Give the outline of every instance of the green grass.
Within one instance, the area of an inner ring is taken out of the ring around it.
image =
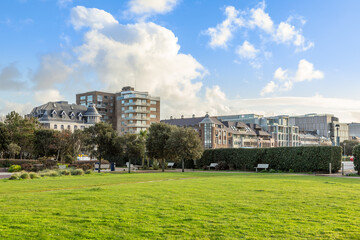
[[[256,239],[274,238],[279,239],[359,239],[360,225],[360,179],[323,177],[277,174],[214,173],[200,172],[198,173],[159,173],[137,174],[95,174],[83,176],[69,176],[16,181],[0,180],[0,239],[182,239],[237,239],[241,238]]]

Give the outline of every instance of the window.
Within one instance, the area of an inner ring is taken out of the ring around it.
[[[86,100],[86,96],[80,96],[80,100]]]
[[[92,102],[93,101],[93,97],[94,96],[91,95],[87,96],[87,100],[88,102]]]
[[[57,129],[57,124],[55,124],[54,127],[54,129]]]
[[[113,111],[112,109],[109,110],[111,114]]]
[[[126,102],[123,100],[120,102],[123,104]]]
[[[124,118],[125,118],[125,114],[122,114],[121,117]]]
[[[68,130],[71,130],[71,126],[69,125],[67,126]]]
[[[63,130],[64,129],[64,125],[61,125],[61,129]]]
[[[151,114],[150,117],[151,118],[156,118],[156,115]]]
[[[99,95],[97,95],[97,101],[102,101],[103,100],[103,96]]]
[[[120,109],[123,111],[126,109],[123,107]]]
[[[110,96],[110,99],[113,100],[113,96]]]
[[[86,128],[83,126],[81,126],[81,129],[84,130]]]
[[[81,102],[80,105],[85,106],[86,106],[86,102]]]
[[[130,106],[128,110],[133,110],[133,106]]]
[[[129,116],[129,118],[133,118],[133,114],[130,113]]]
[[[110,103],[110,106],[113,106],[113,103]]]
[[[133,99],[129,99],[129,103],[133,103]]]
[[[150,108],[150,111],[156,111],[156,108]]]
[[[151,104],[156,104],[156,101],[150,101]]]
[[[78,130],[76,129],[78,128],[76,124],[74,127],[74,130]]]

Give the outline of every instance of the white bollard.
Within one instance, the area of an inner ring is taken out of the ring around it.
[[[329,174],[332,174],[331,169],[331,163],[329,163]]]

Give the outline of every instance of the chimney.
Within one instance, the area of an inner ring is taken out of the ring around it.
[[[185,118],[184,117],[184,115],[181,115],[181,119]]]
[[[195,118],[195,114],[194,115],[193,113],[192,118]]]

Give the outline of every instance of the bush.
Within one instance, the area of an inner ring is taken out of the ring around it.
[[[159,163],[158,162],[154,162],[152,166],[153,170],[158,170],[159,168]]]
[[[21,171],[21,166],[19,165],[11,165],[9,169],[8,168],[8,172],[17,172]]]
[[[270,173],[276,173],[278,172],[274,169],[270,169],[269,172]]]
[[[47,169],[52,169],[56,167],[57,167],[57,162],[56,160],[46,159],[39,159],[39,161],[42,165],[43,163],[44,168]]]
[[[63,169],[58,171],[60,175],[71,175],[71,171],[67,169]]]
[[[39,173],[41,177],[49,176],[56,177],[54,176],[59,176],[59,173],[57,171],[51,170],[45,169],[47,170],[44,170]]]
[[[353,154],[354,158],[354,162],[355,170],[359,171],[358,172],[359,175],[360,173],[360,145],[355,145],[357,146],[354,146],[352,154]]]
[[[72,164],[75,160],[76,159],[72,156],[68,154],[64,156],[64,162],[68,164]]]
[[[40,163],[36,160],[22,159],[0,159],[0,167],[4,167],[7,168],[11,166],[12,165],[21,165],[27,163],[33,164]]]
[[[85,171],[85,174],[92,174],[93,172],[93,170],[89,169]]]
[[[20,176],[21,179],[30,179],[30,176],[28,172],[22,172]]]
[[[74,175],[84,175],[84,171],[81,169],[75,169],[71,171],[71,174]]]
[[[9,179],[10,180],[18,180],[19,178],[19,174],[12,174]]]
[[[220,162],[219,162],[217,166],[214,168],[217,170],[228,170],[229,168],[228,164],[224,161]]]
[[[31,179],[41,178],[40,177],[40,175],[39,174],[34,172],[30,172],[29,175]]]
[[[325,146],[315,146],[313,147],[289,147],[267,148],[260,148],[248,149],[244,148],[224,149],[219,149],[205,150],[201,159],[197,161],[197,166],[208,166],[212,163],[216,163],[225,162],[230,165],[239,170],[253,170],[259,163],[268,164],[270,168],[287,172],[291,169],[295,172],[307,172],[311,171],[316,172],[328,172],[330,162],[332,165],[332,172],[337,172],[341,167],[341,147]]]

